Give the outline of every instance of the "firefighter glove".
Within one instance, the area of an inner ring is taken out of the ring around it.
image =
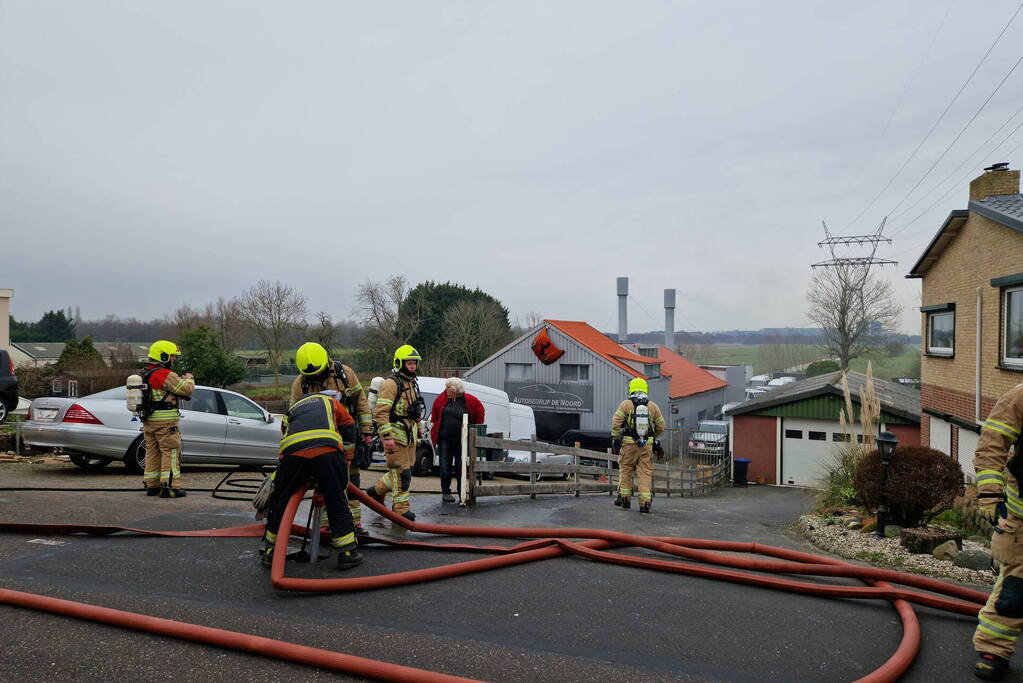
[[[1007,510],[1004,495],[1000,494],[991,493],[989,494],[980,494],[978,497],[980,515],[993,526],[997,526],[999,519],[1007,517]]]

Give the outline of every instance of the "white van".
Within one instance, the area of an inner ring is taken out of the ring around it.
[[[748,388],[755,388],[767,386],[771,380],[771,376],[768,374],[761,375],[757,375],[752,377],[747,385]]]
[[[771,389],[781,387],[796,382],[796,379],[793,377],[780,377],[770,381],[767,386],[767,387]]]
[[[488,434],[501,433],[506,438],[519,438],[509,436],[514,430],[530,430],[523,433],[527,437],[535,432],[535,421],[533,420],[532,409],[525,406],[517,406],[517,419],[513,422],[509,399],[505,391],[470,382],[465,382],[465,391],[474,396],[483,404]],[[425,414],[420,424],[420,436],[416,452],[416,460],[412,469],[414,476],[424,476],[439,468],[439,457],[430,439],[431,424],[430,419],[433,404],[437,397],[444,393],[446,378],[419,376],[418,380],[419,388],[425,403]],[[374,461],[383,462],[383,453],[374,453]],[[530,412],[527,418],[520,408],[524,408]]]

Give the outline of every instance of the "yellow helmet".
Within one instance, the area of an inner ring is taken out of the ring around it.
[[[329,363],[329,355],[326,349],[318,343],[312,342],[306,342],[296,351],[296,364],[301,374],[307,376],[314,376],[319,374],[327,368]]]
[[[400,370],[406,361],[410,360],[421,361],[422,359],[418,351],[411,345],[405,344],[400,347],[394,352],[392,366],[395,371]]]
[[[630,381],[628,388],[630,395],[637,392],[648,393],[648,384],[646,380],[641,378],[635,378]]]
[[[166,363],[170,361],[173,356],[180,355],[180,351],[177,345],[170,341],[164,340],[160,340],[153,343],[149,349],[148,358],[157,363]]]

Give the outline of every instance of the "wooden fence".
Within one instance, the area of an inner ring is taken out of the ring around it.
[[[478,457],[463,458],[467,486],[463,492],[465,505],[472,505],[477,497],[507,495],[528,495],[533,499],[539,494],[598,492],[614,493],[618,485],[617,455],[539,441],[521,441],[483,436],[469,428],[465,451]],[[728,479],[731,459],[722,456],[717,463],[684,467],[670,464],[653,463],[653,489],[655,494],[692,496],[705,494],[718,483]],[[530,452],[530,462],[487,461],[483,459],[487,450],[513,450]],[[484,482],[481,475],[485,472],[528,475],[528,483]],[[537,463],[537,452],[572,456],[571,463]],[[538,475],[561,476],[561,481],[540,481]],[[580,464],[581,460],[600,461],[600,465]]]

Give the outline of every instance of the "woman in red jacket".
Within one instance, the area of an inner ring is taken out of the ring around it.
[[[440,476],[443,502],[455,502],[455,498],[451,495],[450,486],[453,472],[460,473],[461,463],[461,428],[464,414],[469,414],[469,424],[483,424],[485,420],[485,411],[483,405],[475,396],[465,393],[464,383],[459,377],[447,378],[445,385],[445,392],[436,397],[431,410],[431,439],[438,451],[440,466]],[[457,491],[461,494],[461,477],[457,476]]]

